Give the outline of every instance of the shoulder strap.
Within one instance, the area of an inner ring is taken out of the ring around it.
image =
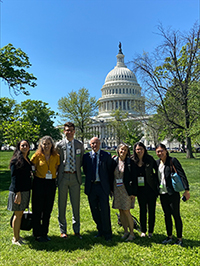
[[[172,158],[170,161],[170,165],[171,171],[172,173],[172,168],[173,168],[175,173],[177,173],[177,171],[173,163]]]

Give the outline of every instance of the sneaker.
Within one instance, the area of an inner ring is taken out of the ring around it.
[[[148,235],[148,238],[152,238],[153,236],[152,232],[151,234],[150,232]]]
[[[174,244],[179,246],[183,246],[183,242],[181,240],[177,239],[177,240]]]
[[[23,243],[23,241],[19,239],[20,240],[14,241],[16,240],[12,239],[12,244],[20,246],[26,243]]]
[[[162,240],[162,244],[167,244],[172,242],[172,238],[168,237],[163,241]]]
[[[61,233],[60,237],[64,239],[67,239],[68,238],[67,234],[63,233]]]
[[[143,231],[140,236],[141,237],[146,237],[146,235]]]
[[[80,233],[74,233],[74,237],[75,236],[79,239],[80,239],[81,241],[82,237]]]

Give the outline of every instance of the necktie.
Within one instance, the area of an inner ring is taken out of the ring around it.
[[[93,172],[93,181],[97,180],[96,179],[96,174],[97,160],[97,155],[98,154],[94,153],[92,158]]]
[[[69,142],[70,146],[69,147],[69,152],[70,166],[70,172],[74,172],[74,166],[73,153],[72,146],[72,142]]]

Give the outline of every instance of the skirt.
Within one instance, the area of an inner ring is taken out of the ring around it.
[[[21,203],[19,204],[14,203],[14,201],[16,194],[15,192],[9,191],[8,202],[7,209],[11,211],[24,211],[27,207],[28,209],[30,198],[30,191],[25,191],[21,192]]]

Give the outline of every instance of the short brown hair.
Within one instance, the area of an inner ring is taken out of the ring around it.
[[[71,122],[66,122],[64,125],[64,129],[65,131],[65,127],[73,127],[74,131],[75,129],[75,125]]]

